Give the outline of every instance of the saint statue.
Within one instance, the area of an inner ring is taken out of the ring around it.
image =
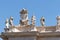
[[[40,20],[42,26],[45,26],[45,18],[42,16]]]
[[[10,27],[11,26],[13,26],[13,17],[11,16],[9,20]]]
[[[6,28],[9,28],[9,20],[7,18],[5,22]]]
[[[35,26],[35,20],[36,20],[35,16],[32,16],[31,21],[33,26],[34,24]]]

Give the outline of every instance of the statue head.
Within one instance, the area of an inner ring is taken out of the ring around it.
[[[11,15],[10,20],[13,20],[13,17]]]

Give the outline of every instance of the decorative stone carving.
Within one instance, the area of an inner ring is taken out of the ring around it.
[[[42,26],[45,26],[45,18],[42,16],[40,20]]]

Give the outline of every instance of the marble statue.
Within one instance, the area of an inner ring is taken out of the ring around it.
[[[60,25],[60,16],[57,16],[56,20],[57,18],[57,25]]]
[[[57,21],[57,24],[56,31],[59,31],[60,33],[60,16],[58,16],[56,17]]]
[[[42,26],[45,26],[45,18],[42,16],[40,20]]]
[[[35,16],[32,16],[31,21],[33,26],[34,24],[35,26],[35,20],[36,20]]]
[[[7,18],[5,22],[6,28],[9,28],[9,20]]]
[[[10,27],[11,26],[13,26],[13,17],[11,16],[9,20]]]

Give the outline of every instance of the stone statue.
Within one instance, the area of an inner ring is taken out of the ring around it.
[[[57,18],[57,25],[60,26],[60,16],[57,16],[56,20]]]
[[[20,25],[25,26],[29,24],[28,21],[28,11],[27,10],[23,8],[20,12],[20,18],[21,16]]]
[[[11,26],[13,26],[13,17],[11,16],[9,20],[10,27]]]
[[[42,16],[40,20],[42,26],[45,26],[45,18]]]
[[[33,26],[34,24],[35,26],[35,20],[36,20],[35,16],[32,16],[31,21]]]
[[[6,28],[9,28],[9,20],[7,18],[5,22]]]
[[[60,31],[60,16],[58,16],[56,17],[57,21],[57,24],[56,31]]]

